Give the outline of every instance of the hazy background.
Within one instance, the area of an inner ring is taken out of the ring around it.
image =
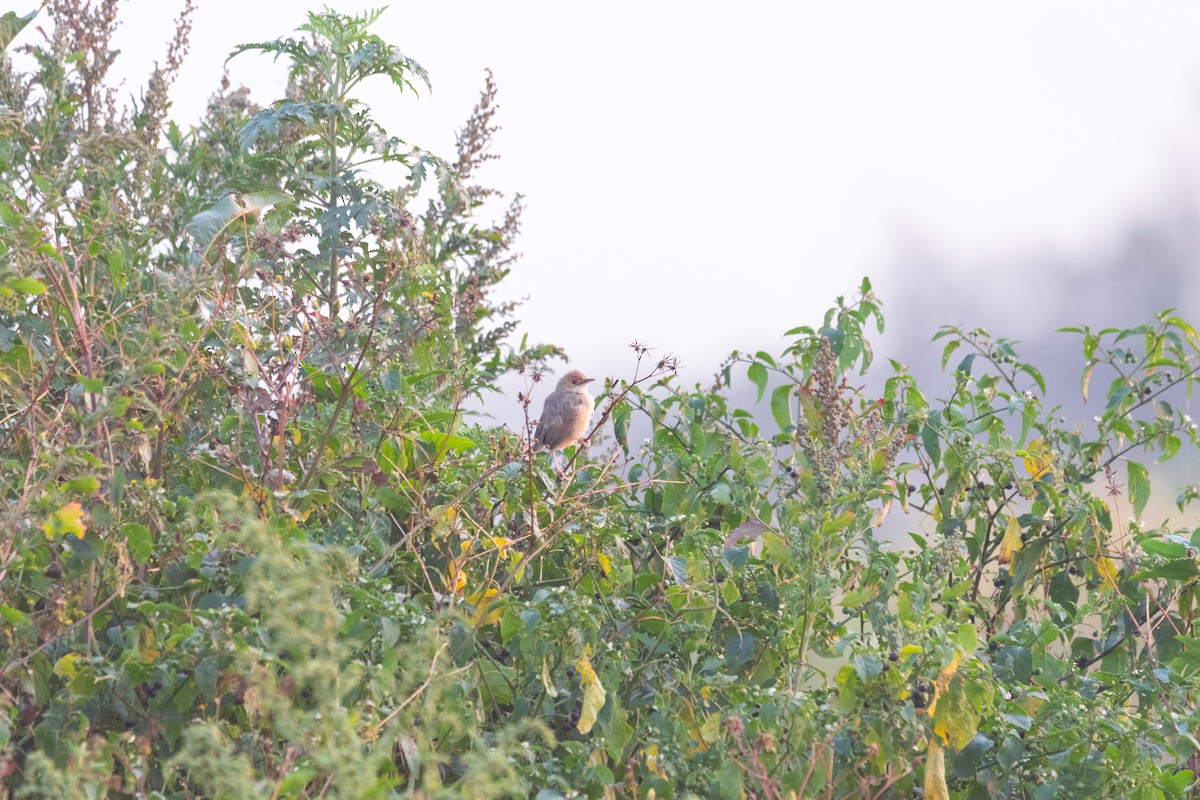
[[[500,87],[498,154],[483,178],[498,188],[527,196],[520,262],[501,291],[528,299],[518,314],[531,340],[557,342],[588,375],[629,375],[634,338],[680,357],[685,382],[706,382],[731,348],[778,351],[789,327],[816,323],[837,294],[852,294],[862,276],[871,275],[890,322],[877,354],[912,363],[922,376],[935,369],[939,349],[925,344],[941,322],[964,322],[1023,340],[1048,375],[1061,363],[1060,400],[1077,393],[1077,342],[1052,330],[1067,323],[1132,324],[1169,305],[1199,323],[1200,5],[1191,2],[962,4],[949,2],[739,3],[612,1],[601,4],[426,0],[394,3],[376,30],[430,70],[435,91],[419,99],[399,96],[381,80],[366,97],[387,127],[413,143],[447,156],[491,67]],[[235,44],[288,35],[318,3],[197,0],[191,51],[174,91],[176,119],[198,120]],[[117,71],[133,94],[165,50],[181,1],[126,0]],[[265,57],[245,55],[228,64],[233,85],[248,84],[260,104],[282,95],[284,71]],[[501,422],[519,419],[512,391],[488,404]],[[334,2],[339,11],[358,12],[374,3]]]

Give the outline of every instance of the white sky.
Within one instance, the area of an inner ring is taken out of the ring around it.
[[[1200,3],[1020,2],[987,5],[961,2],[638,2],[574,3],[423,0],[393,3],[377,31],[430,70],[435,93],[414,103],[384,89],[370,97],[380,118],[399,136],[448,157],[490,66],[500,86],[498,161],[489,166],[484,181],[528,199],[519,264],[504,286],[506,296],[530,296],[519,315],[532,340],[557,342],[589,374],[625,374],[632,360],[624,345],[635,337],[681,357],[689,380],[704,381],[731,348],[779,350],[783,330],[815,323],[837,294],[852,294],[862,275],[871,275],[886,305],[907,282],[921,278],[901,263],[903,244],[918,241],[945,263],[962,264],[957,291],[979,289],[971,270],[1041,252],[1082,264],[1116,247],[1129,222],[1155,216],[1168,196],[1195,201],[1200,152]],[[317,3],[198,0],[191,52],[175,94],[176,118],[194,121],[220,77],[223,59],[237,43],[287,35]],[[119,72],[132,92],[164,50],[180,1],[126,0]],[[252,86],[256,101],[267,102],[282,92],[282,73],[263,59],[244,55],[230,63],[232,81]],[[342,12],[374,7],[375,3],[331,2]],[[961,321],[925,319],[927,337],[938,323]],[[24,12],[35,3],[0,4]]]

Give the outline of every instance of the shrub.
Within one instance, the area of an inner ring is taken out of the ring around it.
[[[511,368],[527,375],[526,410],[553,346],[509,346],[513,309],[491,295],[512,264],[520,197],[492,224],[479,218],[499,197],[475,182],[493,133],[496,89],[490,77],[450,164],[384,131],[353,92],[368,79],[413,92],[428,83],[422,67],[370,31],[378,15],[311,14],[296,37],[244,46],[288,61],[287,96],[261,108],[225,84],[199,127],[184,132],[168,120],[168,87],[187,47],[189,9],[140,103],[124,111],[104,83],[115,4],[55,0],[53,34],[0,72],[5,138],[0,146],[0,529],[0,765],[9,797],[913,797],[1184,797],[1191,790],[1196,728],[1195,532],[1148,519],[1151,457],[1167,460],[1198,442],[1182,396],[1197,380],[1197,334],[1170,313],[1132,330],[1072,329],[1084,346],[1083,390],[1108,379],[1104,409],[1092,423],[1069,427],[1044,401],[1044,378],[1009,342],[975,329],[941,328],[944,367],[960,353],[948,398],[937,399],[894,363],[878,397],[850,381],[874,368],[867,331],[884,329],[881,306],[865,280],[853,301],[838,300],[819,327],[794,328],[784,353],[733,354],[710,389],[677,387],[673,363],[634,343],[632,378],[603,386],[595,428],[613,435],[590,454],[575,450],[564,482],[512,432],[480,426],[463,408]],[[762,409],[734,408],[728,390],[746,380]],[[404,176],[395,189],[373,176],[381,165]],[[628,442],[635,419],[651,432],[641,448]],[[25,19],[4,17],[5,45]],[[1181,514],[1199,492],[1194,485],[1178,495]]]

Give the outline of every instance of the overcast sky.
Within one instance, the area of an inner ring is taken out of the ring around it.
[[[1193,255],[1200,146],[1200,3],[1022,2],[984,5],[955,2],[756,3],[646,2],[569,3],[425,0],[393,3],[377,31],[430,70],[434,92],[414,102],[380,85],[368,98],[395,134],[446,156],[491,67],[500,87],[498,154],[484,177],[503,191],[525,193],[529,205],[520,247],[525,256],[502,289],[507,296],[529,298],[519,314],[531,339],[559,343],[588,374],[624,374],[631,360],[625,343],[637,338],[681,357],[688,381],[705,381],[732,348],[779,350],[785,329],[816,322],[837,294],[849,294],[869,274],[904,336],[927,339],[939,322],[1012,323],[1010,332],[1033,336],[1087,316],[1073,301],[1111,310],[1168,300],[1189,310],[1198,307]],[[191,52],[174,95],[177,119],[196,120],[235,44],[287,35],[317,3],[198,0]],[[179,1],[126,0],[119,70],[132,92],[165,49]],[[283,91],[282,72],[260,57],[242,56],[229,64],[232,82],[250,85],[258,102],[269,102]],[[339,11],[358,11],[376,4],[336,1]]]

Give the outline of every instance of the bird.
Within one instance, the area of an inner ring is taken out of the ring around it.
[[[548,447],[553,466],[559,477],[564,477],[563,471],[559,466],[555,453],[578,441],[588,444],[585,434],[595,409],[594,399],[588,394],[587,385],[595,379],[587,378],[580,370],[571,370],[558,381],[556,389],[547,396],[533,440],[533,452]]]

